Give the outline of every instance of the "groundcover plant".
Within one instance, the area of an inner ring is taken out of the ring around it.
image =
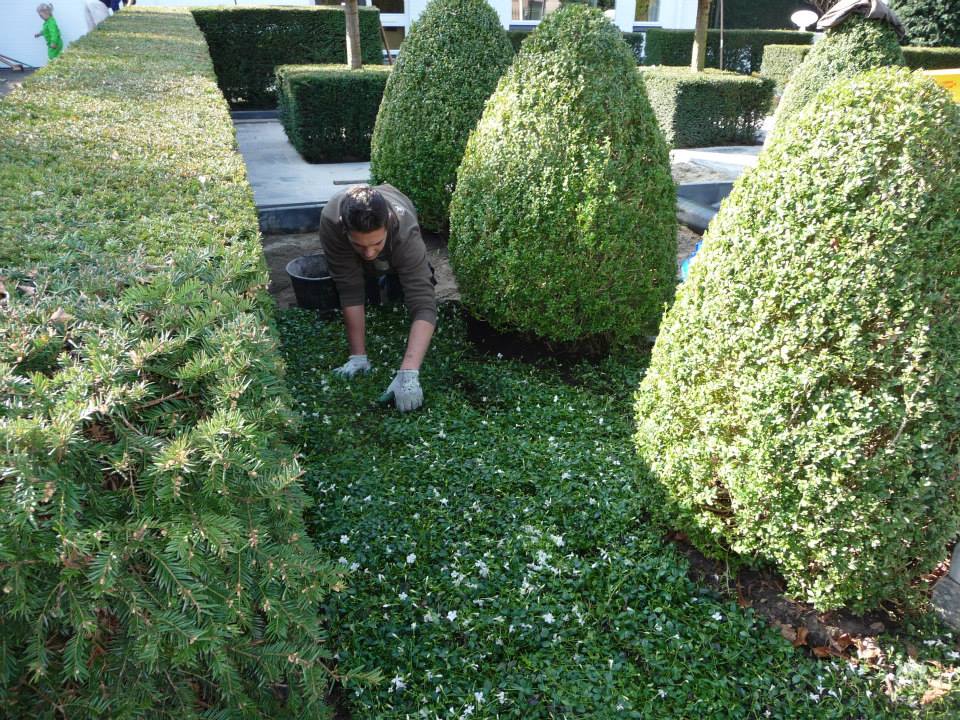
[[[436,341],[423,371],[428,403],[422,412],[404,416],[374,404],[406,336],[405,313],[379,309],[369,323],[368,348],[376,369],[369,376],[347,383],[328,373],[342,353],[342,328],[295,309],[278,319],[288,365],[288,380],[302,415],[304,482],[317,501],[307,521],[317,545],[350,571],[346,589],[326,605],[326,619],[342,668],[381,668],[386,680],[378,686],[348,686],[346,695],[354,718],[398,719],[403,718],[869,718],[914,716],[909,705],[892,705],[882,692],[887,671],[902,700],[918,701],[931,677],[944,678],[930,664],[905,657],[878,669],[815,660],[796,650],[758,617],[688,579],[686,563],[646,519],[647,496],[630,439],[633,425],[630,391],[644,371],[644,362],[616,356],[599,365],[538,367],[476,354],[467,344],[458,311],[442,305]],[[929,632],[913,643],[948,668],[955,645]]]

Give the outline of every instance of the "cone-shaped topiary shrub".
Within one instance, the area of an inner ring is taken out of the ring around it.
[[[481,115],[484,104],[513,57],[513,48],[496,12],[483,0],[432,0],[411,30],[403,45],[397,64],[387,84],[372,138],[371,155],[371,174],[377,183],[390,183],[409,196],[417,209],[421,226],[433,230],[445,229],[448,223],[451,194],[467,139]]]
[[[638,449],[665,492],[671,520],[707,551],[725,548],[775,564],[787,580],[790,591],[823,609],[846,605],[861,610],[907,594],[909,582],[941,560],[960,523],[957,447],[960,442],[960,224],[956,211],[960,204],[960,110],[941,89],[904,69],[883,68],[832,85],[766,148],[756,168],[738,182],[708,231],[701,250],[664,321],[636,402]]]
[[[853,16],[834,29],[829,30],[824,38],[813,46],[786,86],[776,112],[776,121],[778,125],[801,110],[824,88],[837,79],[850,77],[875,67],[906,64],[894,29],[886,22],[865,19],[859,16]]]
[[[466,308],[499,330],[529,333],[550,341],[623,341],[655,332],[664,305],[672,299],[676,274],[675,190],[670,174],[668,152],[630,52],[616,28],[597,10],[572,4],[548,16],[524,43],[513,65],[501,80],[467,146],[451,208],[450,256]]]

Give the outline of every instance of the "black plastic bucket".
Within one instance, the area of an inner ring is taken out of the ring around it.
[[[295,258],[286,265],[286,271],[290,278],[297,302],[299,308],[317,310],[328,315],[340,307],[339,297],[333,280],[330,275],[325,258],[322,254],[314,254]]]

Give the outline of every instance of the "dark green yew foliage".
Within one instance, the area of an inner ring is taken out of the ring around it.
[[[217,89],[203,37],[186,9],[128,9],[83,39],[0,104],[0,265],[4,289],[0,317],[0,508],[0,714],[5,718],[80,719],[326,717],[332,653],[317,614],[341,575],[306,536],[302,512],[308,503],[289,438],[293,420],[275,336],[253,201],[225,101]]]
[[[776,112],[776,120],[779,125],[799,112],[824,88],[835,80],[849,77],[875,67],[904,65],[905,61],[895,31],[888,23],[853,16],[849,18],[839,26],[827,32],[825,37],[811,48],[785,88]]]
[[[386,87],[371,142],[371,174],[376,183],[390,183],[410,197],[416,207],[421,225],[430,230],[445,230],[449,221],[449,206],[456,175],[468,137],[481,115],[484,104],[513,57],[513,49],[496,13],[484,0],[432,0],[411,29]]]
[[[638,449],[669,500],[670,520],[708,552],[725,549],[777,565],[794,594],[823,610],[845,605],[860,610],[909,596],[909,583],[941,561],[960,524],[957,446],[960,441],[960,321],[960,143],[960,110],[939,87],[905,69],[884,68],[835,83],[773,139],[753,171],[742,176],[710,227],[701,250],[664,321],[636,402]]]
[[[513,65],[501,80],[467,146],[451,208],[450,256],[466,308],[501,330],[527,332],[549,341],[623,342],[655,332],[663,308],[673,297],[676,272],[675,189],[670,174],[668,152],[630,51],[617,30],[598,10],[572,4],[548,16],[524,43]]]

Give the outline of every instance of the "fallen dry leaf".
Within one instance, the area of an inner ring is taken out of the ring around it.
[[[883,657],[882,651],[877,643],[875,638],[867,637],[856,639],[853,641],[857,648],[857,657],[862,660],[870,664],[876,664],[882,661]]]
[[[848,633],[844,633],[830,640],[830,645],[843,654],[854,642],[850,635]]]
[[[948,694],[953,687],[936,679],[930,681],[928,690],[926,691],[921,700],[921,704],[925,705],[933,703]]]
[[[49,322],[56,324],[65,324],[72,320],[73,316],[65,312],[62,307],[58,307],[57,309],[50,318]]]
[[[802,626],[796,629],[796,638],[793,642],[794,647],[799,647],[807,643],[808,631],[806,627]]]
[[[815,657],[822,659],[830,657],[838,657],[842,655],[829,646],[818,646],[811,649]]]
[[[791,643],[795,643],[797,638],[797,634],[795,629],[789,625],[780,623],[778,624],[781,633],[783,637]]]

